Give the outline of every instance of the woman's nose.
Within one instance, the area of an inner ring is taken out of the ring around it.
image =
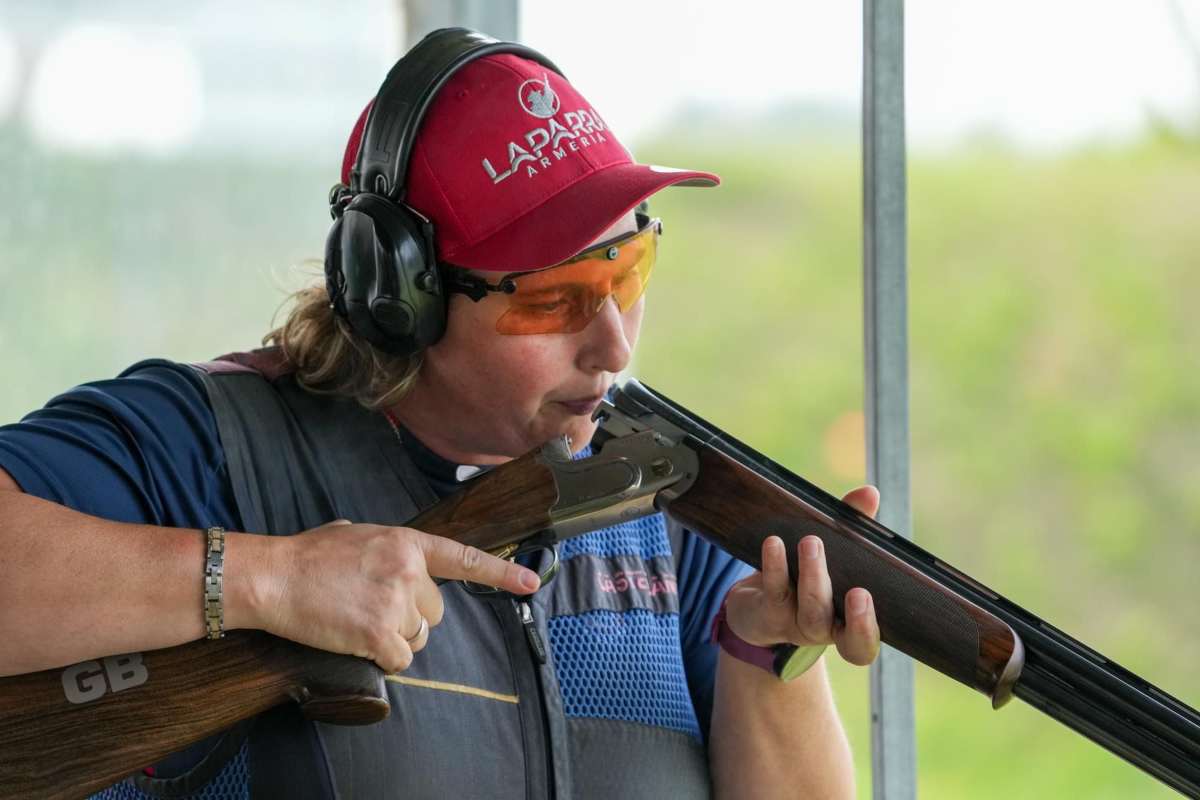
[[[603,300],[600,308],[596,315],[582,332],[583,342],[579,355],[581,369],[590,372],[605,372],[618,373],[628,365],[632,351],[631,344],[626,334],[622,314],[614,296],[610,295]]]

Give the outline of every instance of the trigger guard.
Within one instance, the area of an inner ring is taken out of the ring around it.
[[[561,562],[558,551],[557,542],[537,541],[535,537],[521,544],[506,560],[514,561],[518,556],[541,551],[549,551],[552,556],[551,563],[539,573],[540,584],[538,589],[534,593],[544,588],[556,578],[560,570]],[[464,580],[460,582],[467,593],[476,596],[499,597],[505,596],[518,600],[529,597],[531,595],[515,595],[508,591]]]

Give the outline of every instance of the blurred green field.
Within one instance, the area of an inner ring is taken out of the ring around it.
[[[909,181],[912,482],[915,533],[922,546],[1194,706],[1200,703],[1195,665],[1200,643],[1193,574],[1200,550],[1200,382],[1196,370],[1200,339],[1195,304],[1200,295],[1200,158],[1195,150],[1151,143],[1037,159],[995,148],[911,159]],[[640,157],[716,170],[726,181],[709,199],[683,190],[661,194],[655,210],[666,219],[663,266],[656,278],[637,370],[644,379],[832,492],[842,493],[863,480],[860,189],[859,157],[855,148],[781,141],[742,148],[650,149]],[[1018,701],[995,713],[984,698],[918,665],[916,699],[920,795],[927,798],[1147,798],[1176,796],[1166,788]],[[861,796],[869,797],[869,725],[866,672],[839,665],[833,669],[838,697],[858,754]]]
[[[1189,703],[1200,705],[1200,626],[1192,577],[1200,552],[1200,329],[1193,306],[1200,293],[1200,152],[1184,147],[1152,142],[1038,158],[991,146],[910,161],[910,326],[914,529],[921,545]],[[328,221],[324,197],[338,165],[144,160],[97,162],[41,154],[10,131],[0,131],[0,162],[13,187],[0,198],[0,360],[6,379],[0,398],[0,423],[15,420],[69,385],[111,375],[143,356],[196,360],[255,345],[286,289],[301,283],[291,265],[320,254]],[[666,225],[663,259],[652,286],[635,374],[832,492],[842,492],[863,481],[860,208],[857,143],[803,142],[793,135],[767,140],[668,137],[639,149],[641,159],[716,170],[726,181],[718,191],[669,190],[654,202]],[[994,713],[985,698],[918,666],[919,791],[924,798],[1151,798],[1175,796],[1156,782],[1019,702]],[[866,671],[834,665],[835,688],[860,761],[860,795],[870,796]]]

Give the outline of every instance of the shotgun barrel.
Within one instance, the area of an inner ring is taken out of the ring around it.
[[[681,496],[663,503],[664,509],[745,560],[755,563],[762,538],[771,533],[785,534],[790,558],[795,559],[794,541],[811,532],[824,540],[837,603],[850,587],[864,586],[873,592],[883,640],[926,664],[991,696],[996,708],[1013,695],[1182,793],[1200,798],[1200,715],[1197,711],[775,462],[644,385],[630,379],[613,399],[614,411],[660,432],[672,431],[701,454],[701,474],[695,485]],[[993,686],[986,680],[1005,642],[995,642],[997,622],[1012,632],[1023,649],[1023,664],[1014,656]],[[980,669],[970,669],[970,642],[978,640]],[[949,611],[945,604],[949,597],[961,598],[963,604]],[[941,587],[940,593],[929,593],[929,585]]]

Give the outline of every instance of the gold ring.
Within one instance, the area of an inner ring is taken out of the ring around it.
[[[422,616],[418,630],[412,637],[405,637],[407,642],[411,645],[415,644],[428,629],[428,622],[426,618]]]

